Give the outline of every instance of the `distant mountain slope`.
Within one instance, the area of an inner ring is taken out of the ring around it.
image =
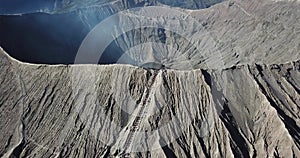
[[[215,4],[224,1],[222,0],[200,0],[196,1],[192,0],[25,0],[27,1],[19,0],[11,0],[7,1],[0,1],[0,15],[11,14],[22,14],[38,12],[54,13],[61,12],[69,12],[73,10],[83,9],[89,7],[97,6],[112,5],[116,4],[125,6],[127,8],[131,8],[141,6],[151,6],[161,4],[168,5],[174,7],[179,7],[189,9],[199,9],[206,8]]]
[[[161,22],[170,25],[176,25],[175,30],[184,31],[183,35],[163,28],[150,28],[143,28],[133,29],[126,32],[123,28],[129,27],[148,22],[141,17],[135,24],[131,23],[132,17],[126,15],[126,13],[122,13],[123,17],[119,24],[121,35],[116,37],[115,32],[109,32],[110,36],[115,39],[106,49],[99,63],[104,64],[116,63],[125,53],[135,56],[134,60],[138,61],[137,65],[147,62],[149,53],[152,53],[156,61],[161,62],[168,67],[179,69],[208,68],[225,68],[240,64],[249,64],[260,63],[270,64],[283,63],[300,59],[299,49],[300,51],[299,38],[300,26],[299,22],[300,14],[300,6],[298,2],[280,1],[281,2],[263,1],[237,1],[235,2],[225,2],[217,4],[207,9],[197,10],[193,10],[173,9],[186,15],[190,15],[188,21],[182,17],[169,15],[164,11],[163,7],[158,7],[155,13],[162,16]],[[109,19],[110,16],[121,11],[124,6],[115,4],[113,5],[87,8],[65,13],[51,15],[42,13],[27,14],[20,16],[0,16],[0,23],[1,27],[0,32],[0,45],[12,56],[22,61],[34,63],[57,64],[72,64],[75,60],[79,48],[81,43],[88,33],[104,19]],[[136,51],[138,45],[141,45],[140,53]],[[146,43],[152,42],[151,46]],[[183,66],[189,64],[188,68]],[[161,44],[154,44],[160,42]]]

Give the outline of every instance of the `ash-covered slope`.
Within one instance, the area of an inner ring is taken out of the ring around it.
[[[54,66],[25,64],[14,60],[1,51],[1,109],[1,139],[0,152],[3,157],[15,156],[20,157],[99,157],[116,156],[149,157],[249,157],[255,156],[260,157],[295,157],[299,155],[299,117],[300,63],[296,62],[274,65],[245,65],[222,70],[207,71],[201,70],[180,71],[176,70],[147,70],[140,68],[122,65],[111,65],[107,66],[95,65]]]

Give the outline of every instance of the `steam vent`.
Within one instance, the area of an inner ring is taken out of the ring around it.
[[[271,157],[296,158],[300,156],[300,2],[288,0],[55,0],[47,1],[31,0],[27,1],[13,0],[1,0],[0,6],[0,158],[105,158],[110,157],[129,158],[192,158]]]

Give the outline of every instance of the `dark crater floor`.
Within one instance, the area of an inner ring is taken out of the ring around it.
[[[90,30],[82,21],[75,12],[69,13],[52,15],[43,13],[26,14],[21,16],[0,16],[0,27],[1,25],[0,34],[0,46],[13,57],[24,62],[40,64],[74,64],[78,49],[81,43]],[[98,64],[112,64],[117,62],[118,60],[126,51],[119,46],[115,40],[106,49],[99,60]],[[162,37],[157,37],[158,41],[163,43],[165,39],[163,34],[161,34],[162,30],[158,29],[157,34]],[[101,19],[94,23],[95,26]],[[123,35],[117,39],[124,38]]]

